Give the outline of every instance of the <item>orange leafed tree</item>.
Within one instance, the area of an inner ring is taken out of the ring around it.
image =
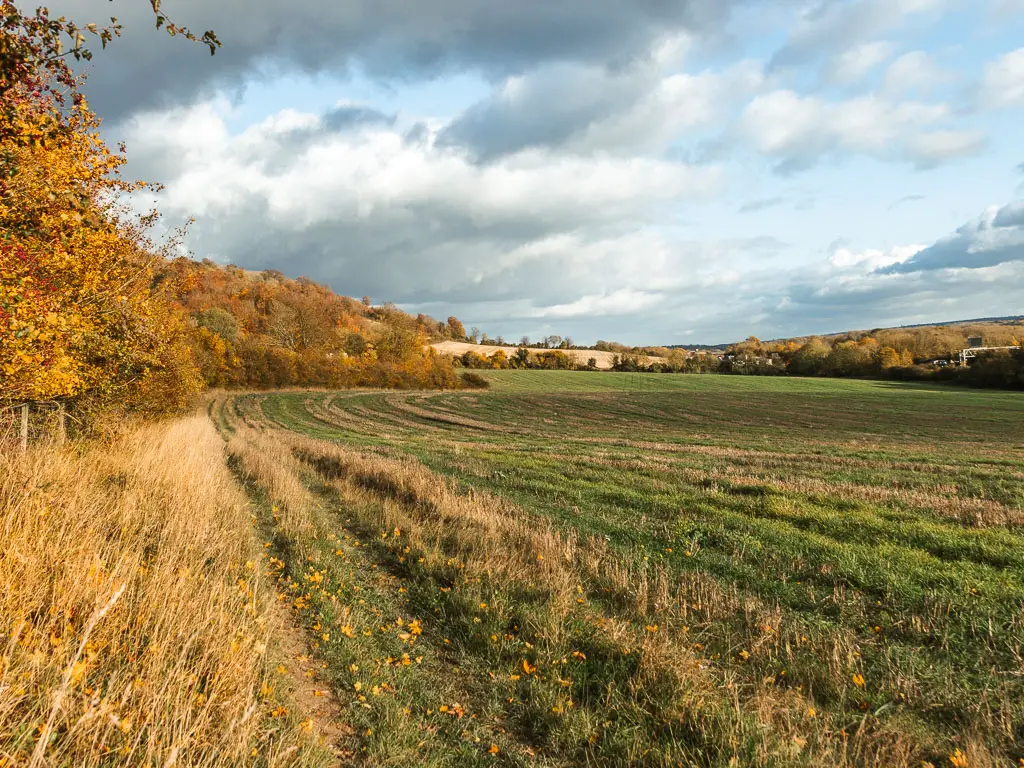
[[[80,93],[79,84],[61,56],[64,27],[41,14],[30,19],[17,15],[12,5],[4,0],[0,1],[0,231],[0,398],[37,400],[60,399],[96,400],[143,406],[182,404],[201,384],[185,342],[183,317],[153,284],[159,259],[144,232],[151,219],[129,216],[115,206],[120,195],[139,187],[122,181],[118,175],[124,156],[109,149],[99,136],[99,122]]]

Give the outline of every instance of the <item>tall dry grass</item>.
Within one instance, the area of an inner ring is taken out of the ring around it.
[[[124,765],[183,766],[288,765],[318,763],[324,756],[269,695],[272,663],[268,649],[272,584],[263,575],[260,544],[255,538],[246,499],[226,466],[223,443],[205,415],[127,430],[109,443],[0,452],[0,707],[0,765]]]

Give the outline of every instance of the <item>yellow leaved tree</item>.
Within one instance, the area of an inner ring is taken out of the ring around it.
[[[143,185],[123,181],[117,173],[125,161],[123,153],[110,151],[99,135],[99,122],[81,94],[79,81],[65,62],[62,39],[69,34],[66,21],[50,21],[42,10],[32,17],[21,15],[8,0],[0,0],[0,233],[0,400],[72,400],[81,403],[160,409],[182,405],[201,384],[186,341],[184,316],[156,280],[162,259],[145,234],[155,217],[131,216],[117,201]],[[82,36],[76,29],[70,51],[80,53]],[[109,31],[93,30],[106,43]]]

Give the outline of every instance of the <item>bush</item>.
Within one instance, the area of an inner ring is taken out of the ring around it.
[[[484,377],[479,374],[470,372],[466,372],[461,375],[461,379],[464,387],[474,389],[488,389],[490,386],[490,382]]]

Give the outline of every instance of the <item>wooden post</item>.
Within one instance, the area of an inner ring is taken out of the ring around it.
[[[65,405],[62,401],[57,404],[57,434],[56,438],[58,446],[63,446],[66,439],[66,412]]]
[[[26,451],[28,446],[29,426],[29,405],[26,401],[21,407],[22,414],[21,425],[21,435],[22,449]]]

